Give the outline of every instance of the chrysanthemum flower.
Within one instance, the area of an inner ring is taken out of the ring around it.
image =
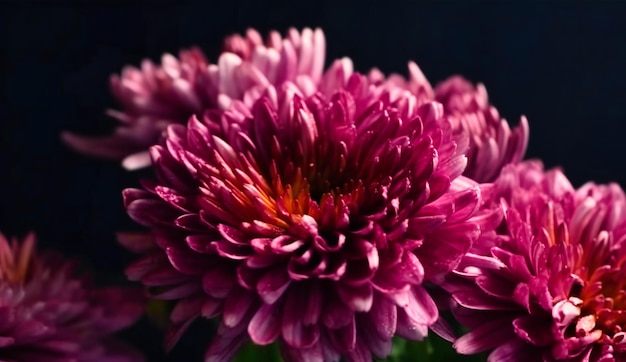
[[[369,75],[370,81],[377,84],[382,84],[392,94],[400,94],[402,90],[408,90],[415,95],[419,102],[437,101],[443,104],[445,113],[449,120],[455,133],[466,132],[470,138],[470,145],[467,152],[468,162],[464,175],[480,182],[491,182],[497,177],[504,166],[510,163],[519,163],[523,158],[527,147],[529,134],[529,127],[526,118],[522,116],[518,126],[512,130],[506,120],[501,118],[496,108],[490,105],[485,87],[482,83],[475,86],[465,79],[459,76],[452,76],[436,86],[434,90],[427,79],[415,63],[409,62],[409,76],[408,80],[397,74],[393,74],[386,78],[381,72],[376,69],[372,70]]]
[[[420,341],[439,317],[436,306],[422,284],[426,281],[438,282],[455,267],[480,232],[481,224],[491,228],[499,220],[475,214],[480,202],[480,186],[461,175],[467,162],[463,153],[468,141],[458,144],[438,102],[418,106],[414,95],[390,105],[388,93],[373,102],[368,95],[372,86],[362,75],[352,74],[345,84],[345,89],[326,96],[320,93],[307,97],[299,87],[289,82],[278,88],[270,87],[251,109],[234,104],[228,112],[207,121],[192,117],[187,125],[170,125],[163,144],[150,148],[157,181],[144,182],[145,190],[125,189],[124,202],[130,217],[151,229],[151,236],[121,234],[121,243],[144,256],[127,270],[128,277],[146,284],[155,298],[180,300],[171,315],[173,327],[167,344],[171,346],[195,317],[221,317],[218,331],[207,352],[207,360],[228,360],[247,339],[259,345],[279,342],[285,360],[336,361],[342,356],[353,361],[371,361],[372,355],[382,358],[390,354],[392,335]],[[347,69],[340,62],[333,69],[342,74]]]
[[[237,35],[227,38],[224,49],[216,64],[209,64],[202,52],[196,48],[181,51],[178,59],[169,53],[164,55],[159,66],[148,60],[144,60],[139,69],[128,65],[123,70],[121,76],[115,75],[111,76],[111,90],[123,108],[119,111],[110,111],[109,114],[121,122],[112,135],[104,137],[87,137],[65,132],[61,136],[69,146],[82,153],[105,158],[124,159],[123,165],[131,170],[149,165],[148,147],[156,144],[167,126],[172,123],[184,124],[192,114],[200,116],[205,110],[227,108],[233,100],[242,100],[250,105],[271,84],[278,85],[286,81],[292,81],[308,94],[313,94],[322,75],[325,58],[325,37],[320,29],[313,30],[306,28],[301,33],[292,28],[284,40],[277,32],[271,32],[265,45],[256,30],[248,30],[245,38]]]
[[[58,254],[35,254],[35,235],[29,234],[21,243],[14,239],[10,243],[0,234],[0,361],[56,362],[110,362],[143,361],[141,355],[113,338],[113,333],[134,323],[143,312],[143,297],[140,290],[117,288],[97,288],[90,285],[87,275],[78,272],[73,263],[63,260]]]
[[[507,166],[496,184],[495,199],[501,198],[506,211],[503,236],[485,253],[478,252],[468,254],[459,267],[457,274],[446,286],[459,306],[456,311],[459,320],[470,328],[470,332],[455,341],[457,352],[468,354],[494,349],[489,356],[489,361],[626,361],[626,262],[626,197],[620,187],[614,184],[605,185],[587,184],[576,191],[559,170],[544,172],[539,163],[522,163],[516,167]]]

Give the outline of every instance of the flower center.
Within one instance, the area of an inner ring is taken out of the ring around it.
[[[579,275],[585,277],[584,281],[574,283],[569,294],[569,299],[557,303],[552,311],[554,316],[564,330],[565,339],[574,338],[582,340],[581,347],[591,343],[597,343],[609,346],[618,353],[626,353],[626,264],[624,259],[613,265],[605,264],[588,271],[584,268],[580,269]],[[611,258],[603,258],[610,262]],[[590,255],[584,255],[588,259]],[[586,264],[590,264],[587,259]]]
[[[15,240],[10,244],[0,233],[0,281],[6,282],[12,284],[17,284],[22,283],[27,279],[31,268],[35,244],[35,238],[33,234],[28,235],[21,245]]]
[[[607,265],[600,267],[593,271],[590,278],[582,290],[581,295],[583,302],[581,308],[581,315],[593,317],[595,329],[602,331],[603,335],[602,339],[607,339],[613,341],[616,337],[621,341],[624,337],[623,331],[626,326],[626,269],[620,264],[614,267]]]

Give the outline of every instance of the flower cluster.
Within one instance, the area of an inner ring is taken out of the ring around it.
[[[168,125],[174,123],[185,124],[193,114],[200,118],[208,110],[227,110],[235,100],[241,100],[249,109],[269,85],[279,86],[289,81],[309,97],[318,90],[327,94],[342,86],[353,72],[351,60],[346,58],[337,61],[323,77],[325,57],[325,37],[320,29],[312,30],[307,28],[300,32],[292,28],[284,39],[276,32],[271,32],[265,44],[257,31],[250,29],[245,36],[235,35],[228,37],[216,64],[209,64],[201,50],[195,48],[181,51],[178,58],[165,53],[159,66],[145,59],[139,69],[131,66],[124,68],[121,75],[111,75],[111,90],[122,106],[122,111],[109,111],[110,115],[122,123],[111,136],[92,138],[66,132],[62,135],[65,142],[73,148],[87,154],[109,158],[124,158],[123,165],[129,169],[143,168],[150,164],[147,148],[157,143]],[[385,76],[374,68],[367,77],[372,85],[382,85],[379,90],[387,92],[392,99],[402,98],[407,92],[414,96],[418,105],[433,101],[442,103],[455,132],[468,134],[471,146],[467,153],[470,165],[464,174],[479,181],[493,181],[504,164],[519,162],[523,158],[528,140],[528,124],[523,116],[517,128],[513,132],[506,121],[500,118],[497,110],[489,104],[485,87],[481,83],[476,87],[462,77],[454,76],[438,85],[434,90],[415,63],[411,62],[409,66],[410,77],[408,81],[397,75]]]
[[[159,65],[145,59],[139,68],[129,67],[111,78],[111,89],[121,109],[108,112],[121,123],[111,136],[90,138],[65,132],[61,137],[71,147],[85,154],[122,160],[125,169],[152,167],[155,177],[122,192],[127,215],[148,230],[118,233],[120,244],[141,256],[125,270],[129,279],[143,284],[150,298],[175,301],[165,342],[167,350],[173,347],[196,318],[214,319],[219,324],[215,335],[207,339],[206,361],[229,361],[247,341],[259,346],[276,343],[286,361],[366,361],[391,355],[394,337],[421,342],[432,330],[451,341],[459,354],[489,351],[489,361],[626,361],[626,196],[618,185],[589,183],[575,189],[560,169],[545,171],[540,161],[523,161],[529,137],[529,124],[524,116],[513,128],[490,103],[485,86],[454,75],[433,87],[416,64],[409,61],[408,77],[372,70],[365,75],[355,71],[350,58],[334,59],[326,69],[326,39],[320,29],[291,30],[284,36],[272,31],[266,40],[255,30],[227,37],[216,63],[209,62],[198,47],[163,56]],[[118,289],[90,289],[63,267],[50,267],[46,258],[31,264],[32,240],[21,246],[0,241],[1,304],[11,318],[0,322],[0,359],[40,360],[56,352],[59,360],[120,361],[134,357],[109,347],[107,335],[131,323],[142,306],[123,299]],[[469,332],[459,338],[439,314],[446,307]]]

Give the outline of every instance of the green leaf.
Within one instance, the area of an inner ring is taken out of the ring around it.
[[[481,354],[470,356],[460,355],[452,348],[452,344],[433,333],[423,341],[419,342],[407,341],[400,338],[394,338],[393,345],[393,349],[391,355],[386,360],[390,362],[412,362],[416,361],[423,362],[447,362],[452,361],[477,362],[486,360],[486,354]]]
[[[269,362],[274,361],[280,362],[282,360],[279,349],[276,343],[266,346],[261,346],[255,345],[251,342],[247,342],[244,346],[238,353],[232,361],[235,362],[263,361]]]
[[[172,302],[153,299],[146,304],[145,314],[149,321],[151,322],[162,330],[165,330],[169,324],[169,316],[174,305]]]

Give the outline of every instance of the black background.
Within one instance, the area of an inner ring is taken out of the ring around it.
[[[365,71],[376,65],[385,72],[406,73],[406,61],[415,60],[433,84],[456,72],[486,84],[492,103],[515,125],[521,114],[528,116],[532,130],[527,157],[541,157],[548,167],[561,165],[576,187],[588,180],[626,182],[625,158],[626,82],[626,3],[610,2],[583,3],[463,2],[373,2],[351,1],[268,2],[250,1],[158,1],[76,2],[42,1],[0,2],[0,173],[0,230],[9,235],[21,235],[35,229],[44,248],[56,248],[80,257],[107,275],[118,275],[133,257],[116,245],[113,232],[136,228],[122,210],[120,189],[138,184],[136,179],[150,172],[124,172],[117,162],[94,160],[72,153],[59,142],[58,133],[65,130],[94,134],[110,131],[115,123],[104,115],[105,108],[117,106],[108,91],[108,77],[126,64],[137,65],[145,56],[157,61],[162,53],[197,44],[214,60],[224,36],[253,26],[265,34],[270,28],[285,32],[288,27],[322,27],[326,34],[329,60],[346,55],[354,59],[356,70]],[[149,352],[149,361],[165,360],[153,338],[161,338],[144,322],[124,336]],[[205,334],[197,327],[168,360],[186,361],[203,353]]]

